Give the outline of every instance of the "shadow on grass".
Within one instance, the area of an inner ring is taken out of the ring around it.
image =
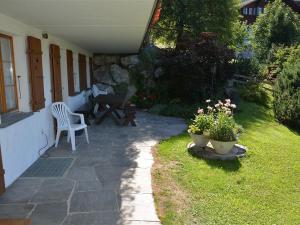
[[[272,113],[272,110],[263,106],[255,104],[255,103],[246,102],[242,101],[238,106],[240,110],[236,113],[235,118],[237,122],[238,123],[243,126],[244,129],[249,129],[254,126],[264,125],[264,123],[272,122],[274,121],[274,117]]]
[[[191,156],[195,158],[200,159],[206,162],[209,166],[214,168],[221,169],[227,172],[234,172],[238,171],[241,167],[242,166],[241,162],[237,159],[233,160],[219,160],[207,159],[203,158],[203,157],[199,150],[196,150],[192,148],[191,148],[187,150]]]

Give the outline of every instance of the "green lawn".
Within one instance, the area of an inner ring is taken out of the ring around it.
[[[249,148],[248,156],[243,159],[231,162],[213,161],[207,161],[194,157],[188,153],[186,146],[191,140],[187,134],[183,134],[165,141],[158,145],[155,156],[156,164],[153,170],[153,179],[156,205],[163,224],[167,224],[244,225],[251,224],[264,225],[281,224],[285,225],[300,224],[300,135],[275,122],[271,110],[251,103],[242,103],[239,107],[242,111],[236,114],[236,121],[244,126],[245,132],[241,137],[239,142]]]

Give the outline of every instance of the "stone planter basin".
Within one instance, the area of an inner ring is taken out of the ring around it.
[[[235,145],[236,143],[237,145],[237,141],[225,142],[213,140],[210,140],[212,146],[216,153],[220,154],[225,155],[231,152],[231,151]]]
[[[209,138],[208,137],[204,135],[200,135],[191,133],[189,133],[193,141],[197,147],[202,147],[200,148],[206,147],[209,141]]]

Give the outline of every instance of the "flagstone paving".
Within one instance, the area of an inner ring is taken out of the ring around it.
[[[137,127],[116,127],[113,122],[108,119],[101,125],[93,125],[89,127],[90,144],[86,143],[83,135],[76,138],[77,151],[73,152],[65,137],[61,139],[58,148],[51,148],[48,152],[50,157],[66,157],[75,159],[63,177],[53,178],[19,178],[0,199],[0,218],[32,218],[32,225],[113,225],[117,224],[132,225],[160,225],[155,209],[151,183],[151,169],[153,162],[151,149],[158,141],[180,133],[187,128],[183,120],[176,118],[163,117],[140,112],[137,115]]]

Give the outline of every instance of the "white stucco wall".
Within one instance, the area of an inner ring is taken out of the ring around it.
[[[45,104],[45,108],[39,112],[35,112],[33,116],[23,120],[6,128],[0,129],[0,141],[4,167],[5,171],[5,182],[7,187],[14,182],[39,156],[40,149],[46,145],[46,134],[48,141],[48,145],[40,151],[42,153],[54,144],[54,136],[53,121],[50,110],[52,102],[51,85],[50,59],[49,54],[49,44],[56,44],[60,46],[61,52],[61,65],[62,83],[63,99],[73,111],[85,102],[85,92],[81,93],[73,97],[68,96],[67,68],[66,59],[66,49],[73,50],[75,82],[75,90],[79,92],[78,61],[78,52],[87,55],[87,60],[91,53],[59,38],[49,35],[49,39],[43,39],[42,36],[43,31],[27,25],[21,22],[1,14],[0,15],[0,33],[6,34],[13,37],[16,75],[21,76],[20,81],[20,92],[18,92],[19,111],[27,112],[31,112],[30,97],[30,87],[26,53],[27,49],[26,40],[27,36],[33,36],[42,40],[44,86]],[[89,65],[87,62],[87,71],[89,71]],[[89,72],[87,75],[89,85]]]

